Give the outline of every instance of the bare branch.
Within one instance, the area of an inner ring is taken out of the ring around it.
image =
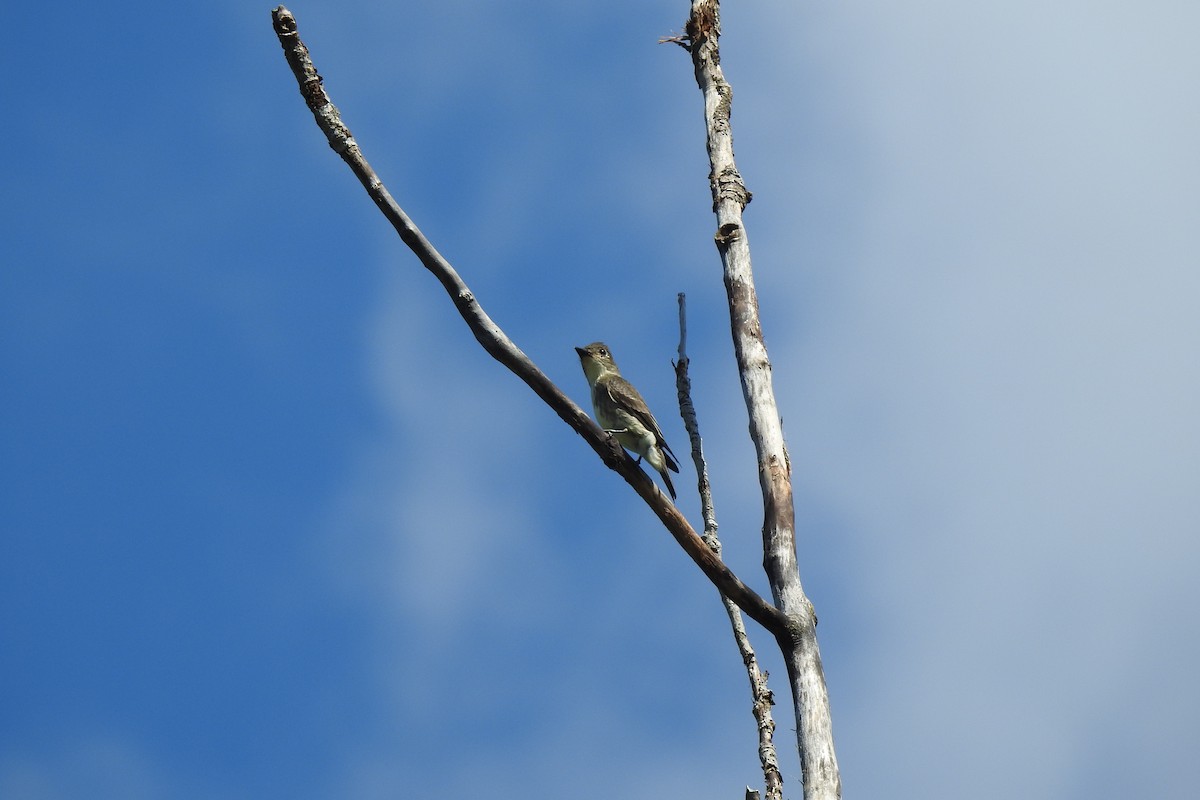
[[[773,738],[775,723],[770,712],[775,700],[767,682],[767,673],[761,671],[738,606],[722,593],[721,599],[729,618],[734,638],[749,678],[752,700],[752,711],[756,719],[759,742],[759,754],[768,800],[783,800],[783,785]],[[682,292],[678,295],[680,339],[678,350],[679,357],[675,368],[678,400],[682,417],[689,435],[693,461],[697,469],[704,527],[703,539],[717,557],[721,556],[721,544],[717,534],[717,521],[697,417],[692,401],[687,348],[686,297]]]
[[[667,36],[661,37],[657,40],[659,44],[670,43],[674,43],[680,46],[684,49],[690,51],[690,41],[686,33],[684,34],[674,34]]]
[[[840,779],[833,742],[827,690],[816,637],[816,616],[800,582],[795,543],[794,505],[788,457],[773,388],[772,373],[761,326],[747,234],[741,216],[751,197],[734,162],[731,125],[732,89],[723,75],[718,44],[720,25],[718,0],[692,0],[690,16],[686,26],[696,80],[703,95],[710,171],[710,185],[718,227],[714,237],[722,262],[727,292],[734,348],[750,423],[750,432],[757,451],[759,476],[764,502],[764,565],[777,607],[786,614],[792,633],[790,640],[780,640],[789,674],[797,720],[798,737],[806,800],[833,800],[840,797]]]
[[[367,161],[328,96],[307,48],[299,37],[296,18],[282,5],[272,11],[274,28],[301,93],[333,150],[342,157],[380,210],[425,267],[440,281],[466,323],[485,350],[522,380],[595,450],[607,466],[620,474],[647,503],[675,539],[712,582],[751,617],[778,638],[789,638],[790,630],[783,615],[733,574],[711,551],[678,510],[611,435],[605,434],[597,424],[535,366],[489,317],[464,281],[401,209]]]

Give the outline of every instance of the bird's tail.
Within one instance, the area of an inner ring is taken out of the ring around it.
[[[663,479],[665,485],[672,500],[675,501],[676,497],[676,492],[670,479],[668,470],[665,467],[660,473]]]

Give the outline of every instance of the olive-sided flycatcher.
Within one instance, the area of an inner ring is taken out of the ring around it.
[[[592,401],[596,420],[605,431],[614,435],[622,446],[637,454],[639,463],[643,456],[661,475],[672,500],[677,497],[667,471],[680,472],[673,453],[667,444],[655,419],[638,391],[621,376],[610,351],[603,342],[595,342],[583,348],[575,348],[591,390]]]

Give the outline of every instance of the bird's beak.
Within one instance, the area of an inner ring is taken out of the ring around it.
[[[574,348],[576,352],[581,359],[585,356],[585,352],[583,348],[576,347]]]

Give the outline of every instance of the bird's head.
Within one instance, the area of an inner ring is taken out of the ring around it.
[[[595,342],[582,348],[575,348],[580,359],[581,364],[589,383],[593,383],[599,378],[607,374],[620,374],[608,346],[601,342]]]

